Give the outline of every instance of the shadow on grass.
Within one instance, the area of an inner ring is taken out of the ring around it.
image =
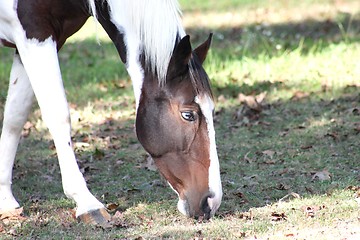
[[[353,15],[343,13],[339,13],[335,19],[330,19],[323,21],[312,20],[310,19],[295,23],[263,24],[254,24],[232,27],[210,28],[188,28],[187,31],[191,36],[193,41],[199,43],[211,32],[215,34],[212,49],[214,53],[223,57],[223,58],[240,59],[244,56],[256,58],[260,55],[266,54],[269,58],[285,51],[292,51],[300,48],[303,55],[316,51],[320,52],[332,45],[342,42],[350,43],[360,41],[360,13]],[[276,45],[281,46],[281,51],[276,50]],[[230,47],[231,52],[222,50]]]

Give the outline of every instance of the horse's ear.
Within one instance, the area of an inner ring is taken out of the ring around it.
[[[192,50],[190,42],[190,37],[191,36],[187,35],[186,36],[182,38],[175,48],[169,64],[168,69],[167,78],[170,78],[184,74],[188,69],[188,64],[190,60],[191,56]]]
[[[201,63],[201,64],[205,61],[208,51],[210,47],[213,34],[211,32],[207,40],[195,49],[194,51]]]

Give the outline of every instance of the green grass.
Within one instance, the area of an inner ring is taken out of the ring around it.
[[[97,34],[102,46],[97,44],[92,21],[66,44],[59,55],[64,82],[71,108],[74,141],[79,164],[93,193],[105,203],[116,203],[121,214],[118,226],[106,230],[77,223],[73,217],[73,203],[65,198],[60,184],[61,178],[53,145],[36,105],[29,121],[34,124],[29,136],[21,140],[14,171],[14,194],[24,207],[25,221],[8,223],[0,222],[0,238],[41,239],[55,238],[60,239],[178,238],[185,239],[219,238],[226,239],[352,239],[359,238],[359,203],[355,197],[356,188],[360,185],[359,149],[360,105],[359,64],[360,48],[359,1],[304,1],[300,4],[295,1],[183,1],[185,25],[195,46],[205,40],[210,31],[214,33],[212,48],[206,63],[207,72],[211,78],[217,104],[215,122],[224,193],[223,203],[217,215],[210,222],[200,223],[182,216],[176,210],[177,197],[157,173],[145,169],[146,155],[137,141],[133,129],[135,114],[131,82],[113,46],[101,30]],[[0,49],[0,109],[3,110],[13,49]],[[240,93],[253,100],[257,94],[266,94],[265,99],[260,102],[261,111],[255,113],[241,100]],[[313,178],[316,174],[329,172],[331,179],[319,180]],[[273,217],[274,213],[285,217]]]

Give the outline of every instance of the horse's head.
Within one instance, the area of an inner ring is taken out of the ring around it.
[[[189,36],[184,36],[176,46],[172,55],[168,68],[166,81],[163,85],[159,84],[155,76],[146,72],[136,119],[136,130],[139,141],[155,161],[159,170],[179,196],[178,209],[185,215],[197,218],[210,218],[220,206],[222,194],[219,166],[215,141],[215,133],[213,123],[213,114],[214,106],[208,78],[202,66],[211,42],[211,37],[192,52]]]

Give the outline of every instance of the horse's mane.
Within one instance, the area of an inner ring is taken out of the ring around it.
[[[112,13],[113,20],[116,21],[121,18],[121,22],[126,21],[127,29],[131,29],[132,33],[125,33],[130,34],[140,40],[141,45],[140,50],[144,53],[146,65],[149,67],[152,73],[156,73],[159,79],[159,84],[161,85],[165,84],[168,65],[175,46],[179,38],[180,38],[186,35],[181,23],[181,14],[177,0],[120,0],[102,0],[107,2]],[[89,6],[93,16],[96,17],[96,9],[94,0],[89,0]]]

